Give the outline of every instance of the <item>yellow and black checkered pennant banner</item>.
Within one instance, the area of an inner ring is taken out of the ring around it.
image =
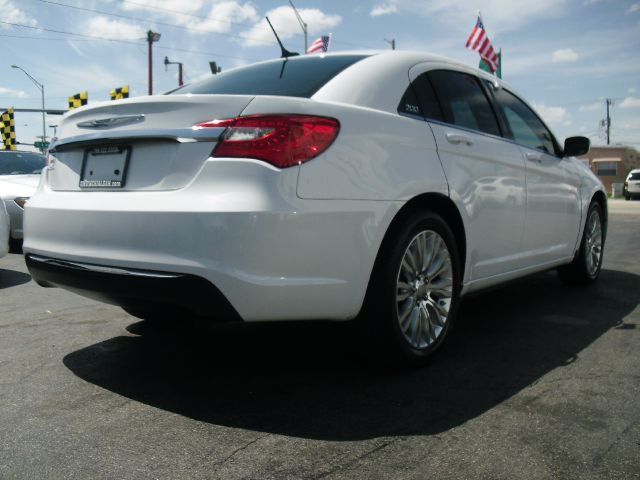
[[[5,150],[16,150],[15,120],[14,119],[14,109],[10,107],[0,115],[0,130],[2,138],[3,145]]]
[[[110,96],[111,100],[117,100],[122,99],[129,98],[129,85],[125,85],[125,86],[117,88],[114,89],[110,91]]]
[[[68,106],[70,110],[76,108],[87,105],[88,101],[88,91],[84,91],[77,94],[68,97]]]

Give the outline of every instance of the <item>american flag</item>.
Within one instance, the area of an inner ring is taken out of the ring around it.
[[[311,53],[320,52],[326,52],[328,49],[330,40],[330,36],[321,36],[312,43],[308,48],[306,52],[307,54]]]
[[[466,47],[472,50],[477,51],[482,59],[485,60],[492,72],[496,71],[498,67],[498,57],[487,35],[480,16],[478,16],[477,22],[470,35],[466,43]]]

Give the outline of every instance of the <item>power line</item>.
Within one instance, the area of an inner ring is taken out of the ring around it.
[[[143,43],[92,35],[82,34],[46,28],[8,22],[0,20],[0,24],[12,25],[11,26],[55,33],[97,41],[106,41],[141,46]],[[242,57],[210,52],[173,47],[157,46],[156,48],[169,51],[174,51],[221,57],[245,60],[252,60],[257,61],[258,59],[254,58]],[[41,39],[38,37],[30,37],[33,39]],[[25,36],[19,38],[29,38]],[[5,37],[9,35],[1,35]]]
[[[265,27],[227,20],[219,20],[206,16],[187,13],[171,9],[144,4],[138,2],[123,0],[122,3],[133,4],[148,9],[183,15],[199,19],[210,21],[214,21],[226,24],[235,25],[268,31]],[[228,33],[217,32],[213,30],[187,26],[156,20],[152,22],[159,25],[182,29],[189,31],[197,31],[221,36],[237,38],[243,40],[251,40],[263,45],[270,45],[273,43],[263,41],[254,37],[250,37]],[[72,5],[51,0],[32,0],[48,4],[74,9],[91,13],[97,13],[114,17],[141,22],[145,22],[149,20],[121,14]],[[355,47],[358,48],[375,49],[378,47],[336,40],[332,40],[332,43]],[[298,36],[301,34],[291,32],[292,35]]]
[[[206,29],[190,26],[181,25],[157,20],[153,20],[152,23],[159,25],[191,31],[201,32],[216,35],[236,38],[244,40],[251,40],[258,43],[271,46],[272,42],[266,42],[253,37],[247,37],[228,33],[218,32],[214,30]],[[89,13],[96,13],[113,17],[142,22],[147,22],[150,20],[141,18],[115,13],[83,7],[57,2],[50,0],[32,0],[52,5],[83,11]],[[236,22],[226,21],[202,17],[203,18],[208,20],[228,24],[234,23]]]

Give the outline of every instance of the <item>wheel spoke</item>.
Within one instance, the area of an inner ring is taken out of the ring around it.
[[[397,289],[396,297],[396,301],[399,302],[404,300],[414,294],[414,290],[408,283],[402,282],[398,282]]]

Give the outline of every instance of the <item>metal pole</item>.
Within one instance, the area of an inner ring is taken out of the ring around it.
[[[299,14],[297,10],[292,1],[293,0],[289,0],[289,2],[303,31],[304,35],[304,53],[306,54],[308,47],[308,34],[307,23],[304,22],[302,18]]]
[[[46,138],[45,109],[45,100],[44,85],[38,81],[27,72],[23,68],[16,65],[11,65],[11,68],[19,69],[41,90],[42,102],[42,115],[43,131],[42,142],[46,142]]]
[[[152,53],[153,33],[150,29],[147,33],[148,49],[148,95],[152,96],[153,92],[153,88],[152,65]]]
[[[183,64],[179,62],[178,64],[179,68],[179,86],[183,86]]]
[[[46,142],[46,133],[45,112],[45,100],[44,85],[41,85],[42,103],[42,117],[43,137],[43,142]],[[45,149],[43,146],[43,153]]]
[[[606,127],[607,145],[610,145],[610,129],[611,125],[610,110],[610,106],[612,102],[612,100],[610,99],[606,99],[606,107],[607,111],[606,122]]]

